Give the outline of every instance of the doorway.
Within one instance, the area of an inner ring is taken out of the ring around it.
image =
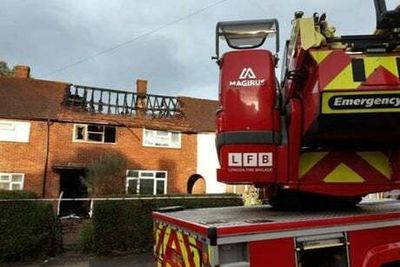
[[[206,184],[205,180],[201,175],[195,174],[191,176],[190,176],[187,183],[187,193],[190,194],[205,194],[206,192]]]
[[[85,183],[85,173],[84,169],[69,169],[67,170],[60,170],[60,187],[59,191],[62,195],[62,199],[88,198],[88,191],[87,187]],[[60,216],[76,215],[82,217],[87,217],[89,210],[89,201],[72,201],[66,200],[60,202]]]

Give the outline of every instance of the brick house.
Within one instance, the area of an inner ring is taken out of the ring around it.
[[[208,165],[200,160],[198,142],[203,143],[201,157],[206,158],[208,148],[210,153],[215,153],[213,140],[214,118],[217,102],[186,97],[173,97],[147,94],[147,81],[137,79],[136,92],[130,92],[73,85],[67,83],[41,80],[30,78],[30,68],[17,65],[15,77],[7,78],[0,78],[0,190],[22,189],[36,192],[41,197],[56,198],[64,191],[64,197],[83,197],[87,195],[87,191],[82,182],[87,167],[95,160],[112,151],[124,155],[127,160],[127,169],[123,178],[115,181],[116,191],[138,194],[154,194],[198,192],[206,191],[210,193],[223,191],[224,187],[215,182],[215,162]],[[204,146],[206,142],[209,147]]]

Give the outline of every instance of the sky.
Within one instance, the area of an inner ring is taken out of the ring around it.
[[[306,16],[310,16],[315,12],[321,13],[326,12],[328,20],[336,28],[339,35],[354,34],[365,34],[373,32],[376,22],[373,0],[246,0],[111,0],[1,0],[0,19],[0,60],[6,61],[10,67],[19,64],[30,66],[32,77],[39,79],[65,81],[75,84],[133,91],[135,87],[136,79],[148,79],[148,92],[154,94],[188,96],[212,99],[216,99],[218,90],[218,67],[211,59],[215,52],[215,26],[218,21],[253,19],[278,18],[280,25],[281,45],[289,37],[294,11],[303,10]],[[389,8],[400,4],[400,0],[386,0]]]

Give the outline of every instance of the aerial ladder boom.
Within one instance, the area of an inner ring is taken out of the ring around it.
[[[303,12],[296,12],[290,39],[285,44],[285,51],[282,60],[282,73],[280,82],[276,79],[275,69],[278,63],[279,41],[279,25],[277,19],[246,21],[221,22],[216,25],[216,60],[220,69],[219,99],[220,107],[217,113],[217,132],[216,143],[221,167],[217,173],[218,180],[230,184],[252,184],[264,189],[273,204],[299,203],[296,199],[314,199],[318,197],[356,203],[366,194],[400,188],[400,9],[387,10],[384,0],[375,0],[377,19],[377,29],[374,34],[337,36],[334,27],[328,24],[326,14],[304,17]],[[275,52],[262,48],[269,37],[275,37]],[[220,38],[225,39],[231,50],[220,56]]]

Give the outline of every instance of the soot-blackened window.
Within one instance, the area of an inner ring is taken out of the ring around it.
[[[112,126],[97,125],[79,124],[74,124],[73,142],[81,142],[104,143],[116,143],[116,128]]]

